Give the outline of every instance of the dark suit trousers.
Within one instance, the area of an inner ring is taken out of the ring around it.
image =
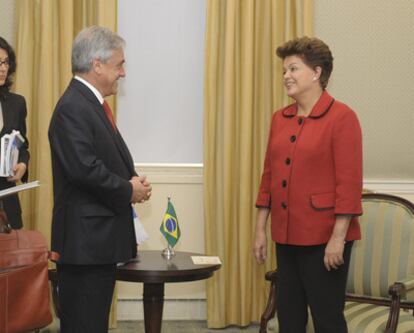
[[[58,277],[59,299],[61,310],[61,333],[104,333],[108,331],[108,322],[116,276],[116,264],[100,265],[79,265],[57,264]]]
[[[346,284],[351,252],[353,242],[347,242],[344,251],[344,264],[337,269],[327,270],[324,265],[324,255],[326,244],[314,246],[300,246],[276,244],[277,266],[278,275],[277,286],[277,311],[280,333],[305,333],[308,316],[308,305],[311,312],[316,333],[347,333],[347,327],[343,312],[344,310]]]

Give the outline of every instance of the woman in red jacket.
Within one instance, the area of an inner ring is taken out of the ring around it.
[[[359,122],[356,115],[347,105],[335,100],[325,91],[333,66],[333,58],[328,46],[319,39],[304,37],[292,40],[279,47],[276,52],[283,61],[283,79],[288,94],[296,102],[276,112],[273,116],[260,188],[256,203],[258,210],[254,243],[254,254],[258,263],[263,263],[266,257],[266,222],[270,213],[272,238],[276,243],[278,274],[278,290],[277,307],[280,333],[304,333],[307,321],[307,308],[310,307],[316,333],[339,333],[348,332],[343,313],[345,300],[345,290],[351,250],[354,240],[360,239],[360,230],[357,217],[362,214],[361,200],[362,184],[362,137]]]

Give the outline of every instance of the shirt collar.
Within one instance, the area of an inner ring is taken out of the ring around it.
[[[328,92],[325,89],[324,91],[312,109],[312,110],[308,117],[313,118],[319,118],[325,115],[330,109],[334,101],[334,98],[330,96]],[[288,117],[292,117],[296,116],[297,112],[297,102],[286,107],[282,112],[283,116]]]
[[[100,104],[103,104],[104,100],[100,92],[90,83],[84,79],[76,75],[75,74],[74,79],[75,79],[81,82],[89,88],[94,94],[98,100]]]

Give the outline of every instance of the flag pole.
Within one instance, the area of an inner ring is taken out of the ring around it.
[[[174,249],[169,245],[171,244],[168,244],[167,248],[165,248],[162,252],[162,256],[166,258],[168,260],[172,258],[175,254],[175,253]]]

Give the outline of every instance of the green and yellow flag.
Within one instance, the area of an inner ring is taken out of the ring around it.
[[[168,202],[167,209],[166,211],[162,222],[160,228],[161,233],[163,234],[167,241],[170,246],[173,247],[175,246],[179,239],[181,234],[180,229],[178,224],[178,220],[173,205],[170,200],[170,198],[168,198]]]

